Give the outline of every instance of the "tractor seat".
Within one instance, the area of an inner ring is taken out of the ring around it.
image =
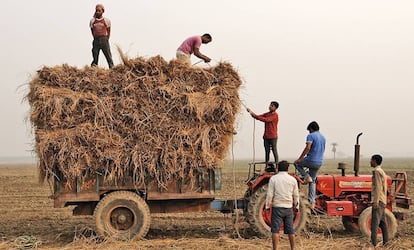
[[[348,168],[347,164],[342,162],[339,162],[338,165],[337,169],[339,169],[344,170]]]
[[[345,169],[347,169],[347,164],[342,162],[339,162],[338,164],[338,168],[336,168],[341,170],[341,175],[344,176],[345,176]]]

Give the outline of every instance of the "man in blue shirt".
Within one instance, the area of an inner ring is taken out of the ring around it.
[[[312,121],[308,126],[307,129],[309,133],[306,139],[306,145],[302,152],[300,156],[294,163],[296,168],[300,173],[304,177],[305,183],[309,183],[308,199],[311,205],[312,210],[315,206],[315,200],[316,186],[315,182],[317,174],[319,170],[323,163],[323,157],[325,150],[325,146],[326,142],[325,138],[319,131],[319,126],[316,121]],[[308,168],[310,173],[306,172],[304,168]]]

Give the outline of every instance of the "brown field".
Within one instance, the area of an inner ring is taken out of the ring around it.
[[[218,212],[189,213],[185,214],[152,214],[151,228],[145,240],[128,242],[117,242],[110,239],[99,239],[94,231],[94,221],[92,216],[71,216],[72,208],[54,209],[52,200],[47,197],[52,194],[48,184],[38,184],[37,169],[34,164],[0,164],[0,249],[28,249],[32,248],[45,249],[214,249],[270,249],[271,243],[270,239],[261,239],[250,235],[248,229],[241,216],[224,215]],[[297,249],[368,249],[370,240],[358,234],[345,233],[340,217],[313,216],[310,221],[306,231],[298,234],[296,239]],[[245,189],[244,182],[247,176],[246,165],[241,166],[237,164],[233,176],[233,168],[231,164],[223,170],[223,180],[222,189],[216,197],[229,199],[242,197]],[[412,220],[414,215],[413,207],[410,207],[407,220],[398,222],[398,231],[396,237],[386,249],[414,249],[414,224]],[[414,160],[402,160],[394,163],[392,169],[387,169],[388,164],[384,163],[384,168],[389,175],[393,175],[395,171],[400,168],[408,172],[410,196],[413,196],[414,186],[413,176],[414,171],[410,170],[414,164]],[[288,249],[288,243],[287,238],[283,236],[281,240],[282,249]],[[320,171],[324,173],[338,171],[333,167],[327,167]],[[368,167],[363,167],[362,170],[369,171]],[[360,164],[367,165],[367,161]]]

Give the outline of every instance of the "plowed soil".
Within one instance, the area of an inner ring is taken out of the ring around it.
[[[110,239],[103,239],[96,236],[95,229],[95,223],[92,216],[72,216],[72,207],[58,209],[53,207],[53,200],[49,198],[52,192],[48,184],[38,184],[36,165],[30,164],[1,164],[0,169],[0,249],[28,249],[32,248],[45,249],[211,249],[271,249],[271,239],[262,239],[252,236],[247,224],[241,215],[222,214],[218,212],[211,212],[176,214],[153,214],[149,233],[144,240],[129,242],[117,242]],[[358,233],[353,234],[345,231],[340,217],[312,216],[305,231],[297,235],[296,239],[297,249],[368,249],[370,240]],[[408,214],[407,219],[398,222],[398,231],[396,237],[385,249],[414,249],[414,213],[412,205],[409,210],[405,210]],[[244,182],[246,178],[246,173],[238,173],[234,176],[230,173],[223,173],[223,190],[218,193],[217,198],[232,199],[242,197],[245,189]],[[410,195],[413,196],[414,183],[412,178],[414,171],[409,172],[409,185]],[[281,249],[288,249],[288,239],[282,235],[281,242]]]

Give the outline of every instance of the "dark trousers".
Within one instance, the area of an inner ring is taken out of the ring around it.
[[[274,233],[279,233],[281,225],[284,225],[284,234],[293,234],[295,233],[293,225],[293,212],[292,208],[272,207],[271,224],[271,232]]]
[[[91,66],[96,66],[98,65],[99,53],[101,49],[107,61],[109,68],[111,68],[114,66],[110,49],[109,40],[108,42],[108,37],[104,36],[100,36],[102,37],[98,37],[94,38],[93,42],[93,46],[92,50],[93,60],[91,64]]]
[[[388,232],[386,223],[385,218],[385,204],[381,202],[379,202],[379,204],[378,208],[376,208],[372,207],[371,229],[371,241],[373,246],[377,246],[377,233],[378,227],[381,229],[383,238],[383,245],[387,243],[388,241]]]
[[[264,139],[265,157],[265,162],[269,162],[270,158],[270,151],[272,151],[274,158],[274,159],[277,164],[278,160],[277,143],[277,138],[273,138],[275,139]]]

